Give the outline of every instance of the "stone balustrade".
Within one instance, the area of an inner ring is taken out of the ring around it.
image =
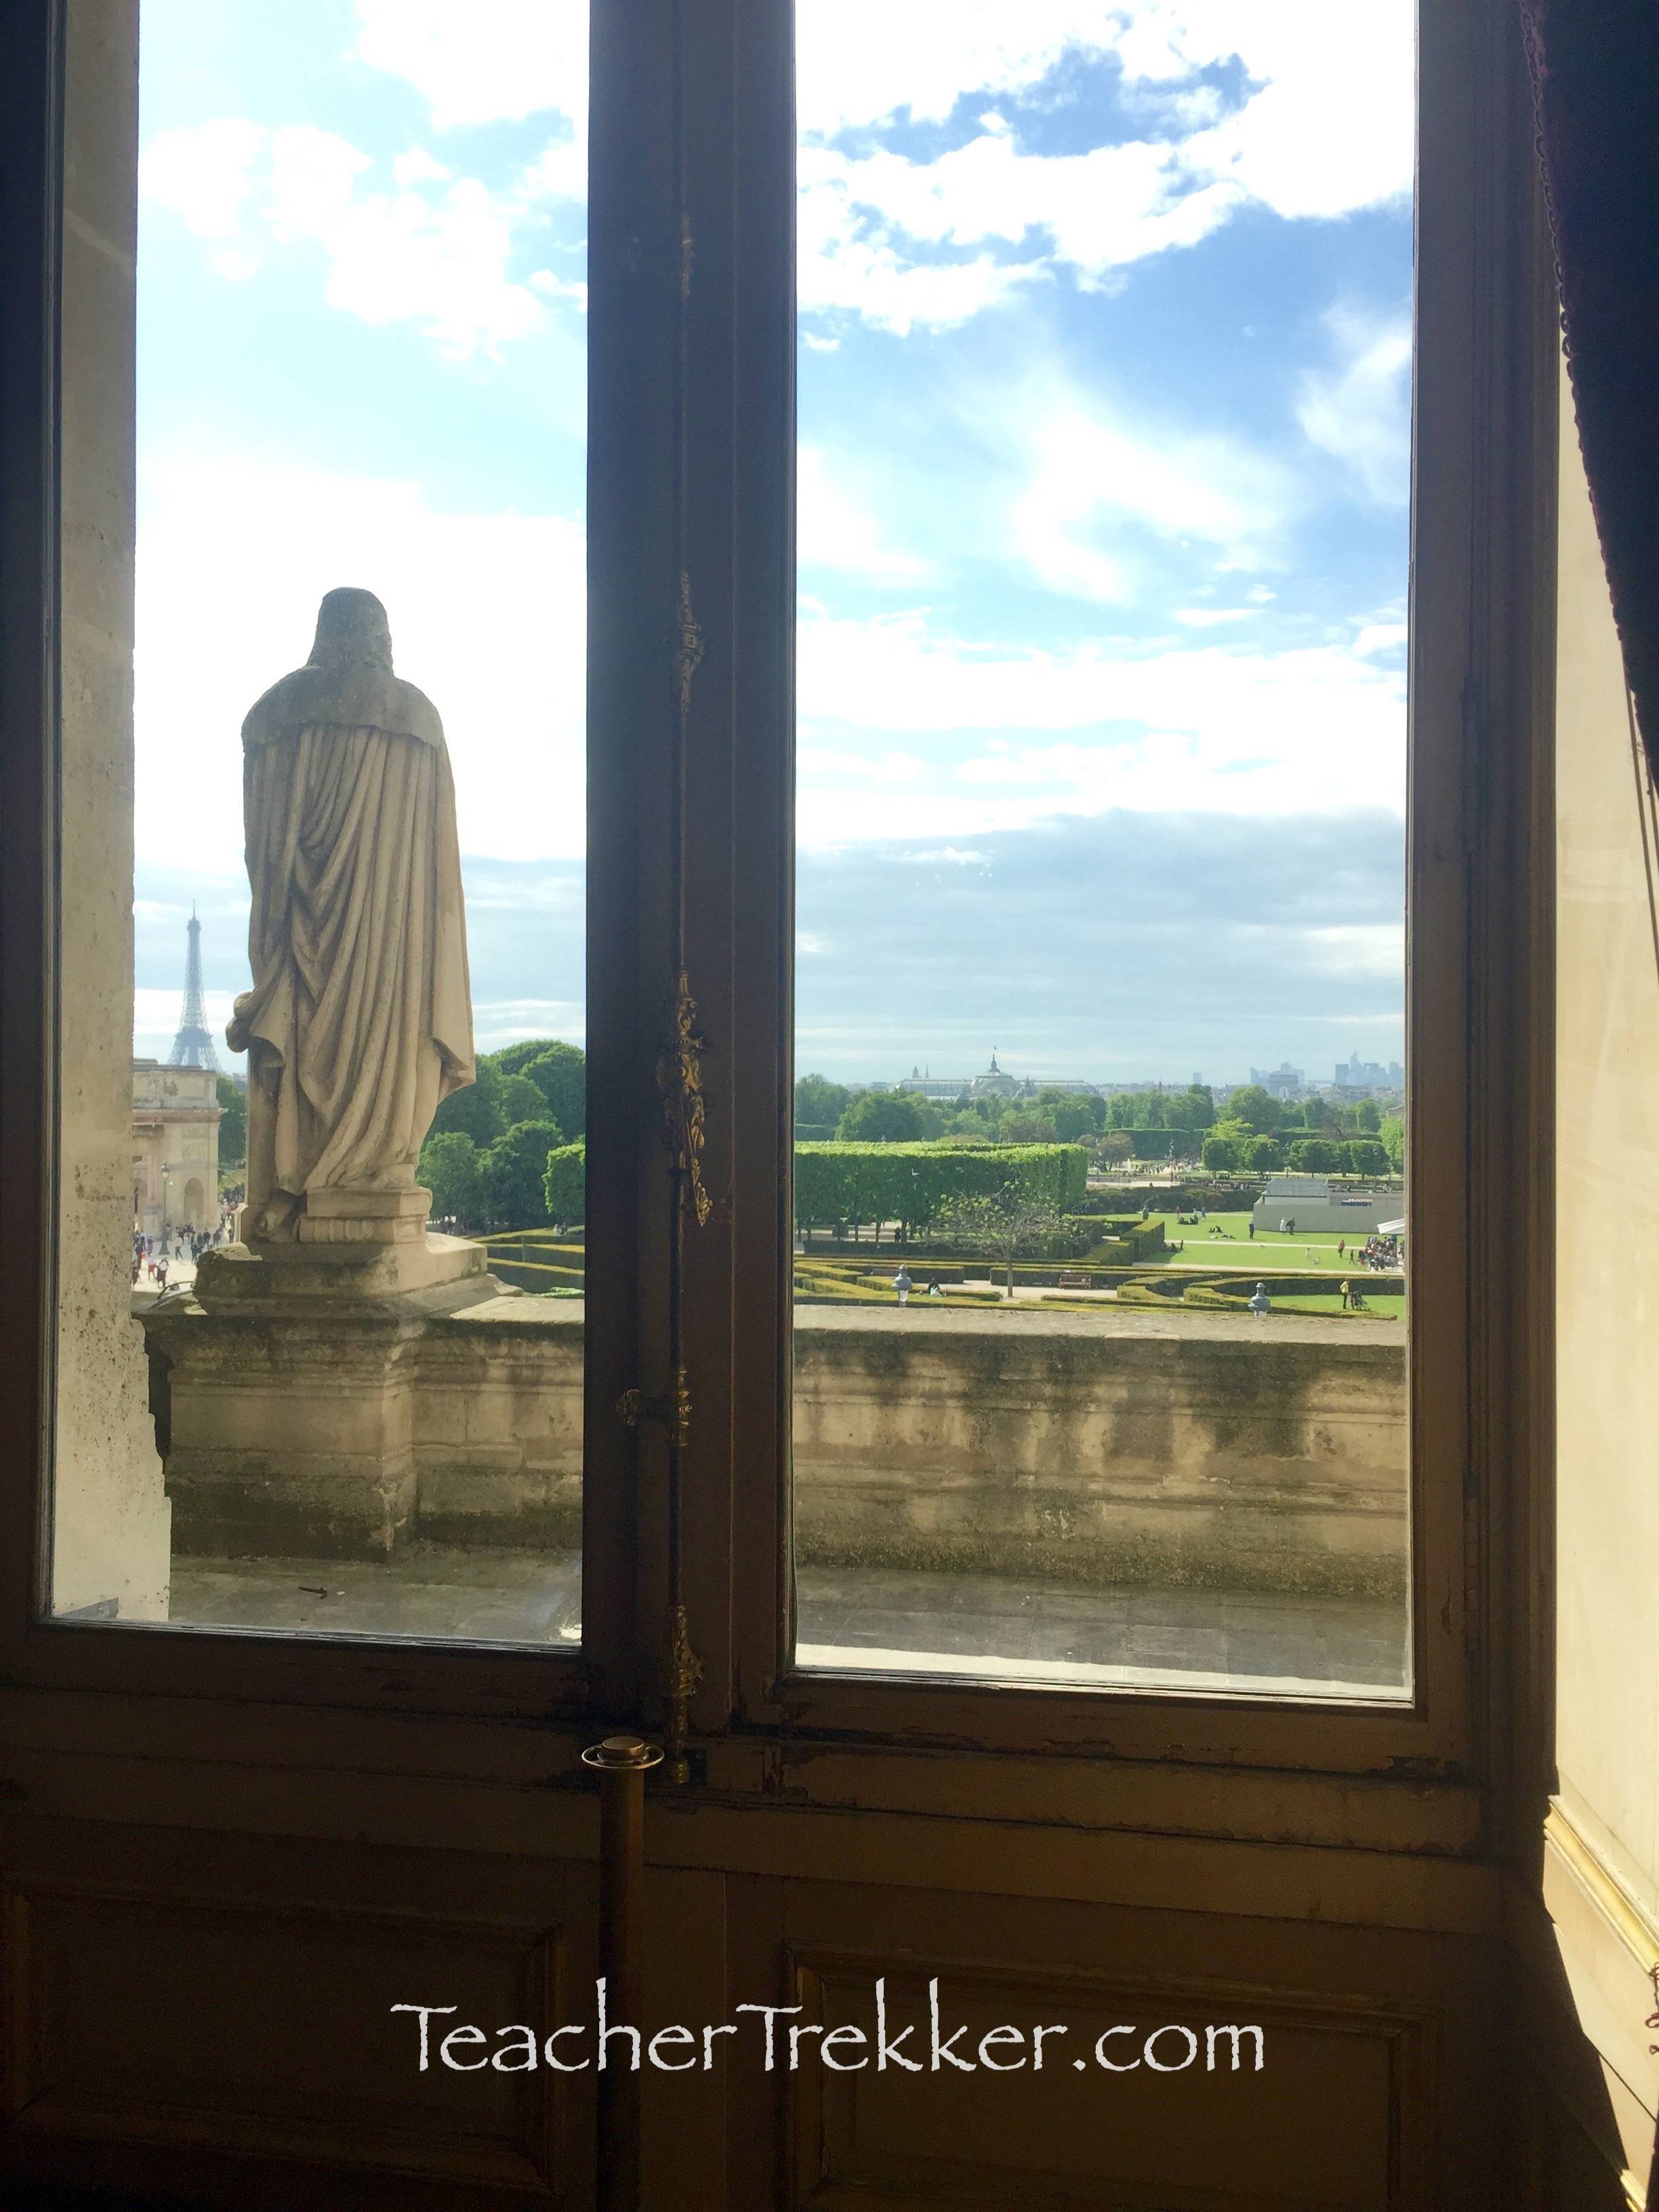
[[[1108,1581],[1395,1595],[1406,1587],[1407,1498],[1404,1333],[1391,1324],[1281,1317],[910,1308],[812,1308],[796,1317],[794,1526],[799,1556],[823,1561]],[[448,1545],[574,1547],[580,1540],[582,1311],[580,1303],[502,1296],[447,1315],[214,1314],[178,1301],[147,1318],[176,1551],[199,1554],[380,1556],[413,1535]]]

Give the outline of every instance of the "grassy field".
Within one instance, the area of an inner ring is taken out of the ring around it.
[[[1363,1281],[1366,1271],[1352,1261],[1352,1237],[1348,1238],[1349,1253],[1340,1257],[1337,1255],[1338,1233],[1308,1232],[1285,1237],[1275,1231],[1259,1231],[1254,1240],[1249,1237],[1249,1212],[1212,1215],[1195,1224],[1182,1226],[1175,1214],[1164,1216],[1166,1242],[1171,1249],[1149,1263],[1183,1267],[1261,1268],[1267,1267],[1328,1271],[1338,1276],[1358,1274]],[[1184,1250],[1172,1249],[1184,1242]]]
[[[1275,1296],[1273,1300],[1273,1312],[1340,1315],[1342,1310],[1340,1293],[1334,1292],[1328,1296]],[[1365,1288],[1366,1310],[1358,1317],[1363,1320],[1367,1315],[1385,1320],[1403,1321],[1406,1301],[1401,1294],[1374,1294]]]

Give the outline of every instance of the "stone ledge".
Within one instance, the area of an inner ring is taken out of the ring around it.
[[[1407,1514],[1404,1347],[1399,1334],[1310,1319],[1276,1325],[1224,1316],[933,1313],[893,1309],[800,1316],[796,1332],[794,1510],[798,1556],[823,1563],[1037,1576],[1056,1580],[1392,1596],[1406,1586]],[[501,1297],[447,1315],[208,1312],[191,1302],[166,1302],[145,1322],[167,1396],[167,1479],[180,1553],[252,1555],[298,1549],[376,1558],[418,1536],[459,1547],[560,1547],[580,1540],[583,1317],[580,1302]]]

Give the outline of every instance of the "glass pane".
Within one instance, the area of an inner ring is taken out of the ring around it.
[[[1409,1693],[1402,1073],[1407,627],[1413,281],[1413,27],[1409,0],[1365,9],[916,0],[851,33],[847,0],[799,0],[799,550],[794,1479],[798,1662],[805,1666],[1334,1698],[1399,1698]]]
[[[575,0],[539,9],[358,0],[145,0],[136,150],[118,67],[89,36],[70,55],[65,347],[65,578],[64,1201],[53,1610],[95,1617],[574,1644],[580,1640],[584,1123],[583,754],[586,8]],[[123,471],[137,462],[134,789],[126,788]],[[131,298],[107,290],[137,229],[136,404],[128,386]],[[118,879],[131,851],[133,963]]]

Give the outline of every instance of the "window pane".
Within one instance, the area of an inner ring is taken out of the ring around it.
[[[898,11],[799,0],[799,544],[794,1508],[799,1664],[1089,1685],[1396,1699],[1409,1692],[1402,1066],[1414,54],[1409,0],[1376,9],[919,1]]]
[[[71,61],[65,375],[65,580],[64,1188],[53,1610],[149,1620],[574,1644],[579,1641],[584,1161],[583,750],[586,9],[574,0],[486,27],[472,7],[307,0],[278,9],[221,0],[145,0],[137,161],[137,398],[125,391],[130,325],[99,289],[132,240],[135,149],[100,126],[94,56]],[[92,512],[136,447],[135,792],[102,773],[126,744],[121,680],[88,681],[121,662],[123,517]],[[112,874],[131,837],[134,969]],[[97,1207],[84,1204],[86,1162],[103,1177]],[[105,568],[84,552],[87,530],[103,532]]]

